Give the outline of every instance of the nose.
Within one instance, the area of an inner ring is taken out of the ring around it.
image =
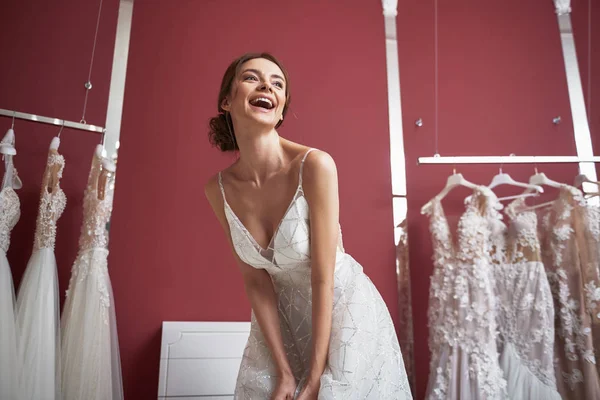
[[[267,91],[271,92],[272,90],[272,85],[267,81],[263,81],[259,87],[258,89],[262,91]]]

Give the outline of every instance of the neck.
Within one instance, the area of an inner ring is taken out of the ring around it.
[[[273,127],[270,131],[260,134],[242,131],[238,135],[236,132],[236,138],[239,149],[239,159],[237,163],[241,174],[247,179],[252,181],[259,185],[281,169],[286,163],[287,158],[284,150],[282,144],[285,139],[282,139]]]

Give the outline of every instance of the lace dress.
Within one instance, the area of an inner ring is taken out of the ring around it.
[[[21,378],[24,400],[61,400],[60,381],[60,337],[59,314],[59,297],[56,261],[54,251],[56,236],[56,223],[66,206],[66,197],[59,184],[64,166],[64,157],[51,149],[48,157],[47,164],[42,183],[42,189],[32,254],[28,263],[19,289],[17,301],[17,325],[19,333],[18,347],[19,356],[23,363]],[[56,181],[52,182],[52,171],[56,171]]]
[[[495,289],[497,297],[497,323],[499,331],[498,346],[500,353],[500,364],[507,382],[507,390],[510,399],[548,400],[561,400],[557,390],[553,364],[554,344],[554,306],[546,272],[541,261],[540,246],[537,231],[537,214],[532,211],[520,211],[525,206],[524,199],[520,198],[512,202],[505,211],[510,220],[508,230],[500,220],[500,212],[491,219],[494,235],[492,254],[494,262]]]
[[[429,345],[431,353],[430,372],[426,399],[475,399],[506,399],[506,382],[500,367],[496,342],[497,336],[493,274],[490,254],[492,233],[489,221],[496,195],[484,187],[477,187],[472,196],[465,199],[466,209],[459,221],[456,244],[440,201],[436,198],[430,202],[430,206],[425,212],[429,215],[434,254],[434,271],[431,278],[428,313],[429,327]]]
[[[387,308],[381,296],[362,268],[340,245],[337,250],[334,277],[334,292],[331,333],[326,368],[320,380],[319,400],[343,399],[348,400],[399,400],[412,398],[395,329]],[[227,203],[220,173],[219,182],[224,201],[225,214],[229,224],[234,247],[241,260],[257,269],[264,269],[270,274],[278,300],[278,306],[282,337],[289,362],[300,388],[308,370],[311,350],[311,314],[312,310],[311,293],[310,220],[309,208],[303,192],[301,166],[298,188],[267,249],[263,249],[253,238]],[[252,312],[250,337],[244,352],[235,392],[234,399],[257,400],[269,399],[277,382],[276,369],[265,340],[255,317]]]
[[[580,263],[583,267],[582,271],[584,279],[585,305],[586,311],[590,314],[592,332],[593,344],[596,360],[600,358],[600,208],[594,203],[581,203],[582,207],[577,208],[578,221],[582,221],[583,228],[582,232],[578,235],[580,252],[584,249],[583,255],[580,256]],[[596,367],[600,375],[600,363],[596,362]]]
[[[6,168],[2,188],[0,192],[0,372],[0,399],[20,399],[19,386],[19,378],[20,364],[17,352],[17,333],[15,321],[15,294],[10,266],[6,256],[9,247],[11,231],[18,221],[20,216],[20,204],[19,199],[13,187],[13,176],[16,176],[16,169],[14,168],[11,155],[4,155]]]
[[[62,318],[62,387],[64,400],[123,400],[123,392],[114,300],[107,266],[108,248],[108,233],[107,226],[111,217],[113,198],[114,174],[102,170],[101,145],[94,154],[83,201],[83,223],[80,236],[78,255],[73,265]]]
[[[598,325],[598,315],[589,311],[596,308],[595,302],[598,297],[598,287],[597,266],[589,263],[591,251],[588,247],[585,239],[586,227],[586,204],[581,193],[578,189],[566,185],[561,188],[559,197],[554,203],[551,209],[543,214],[541,230],[542,240],[542,255],[554,298],[556,316],[555,321],[556,337],[555,341],[556,375],[558,390],[565,400],[588,399],[600,399],[600,383],[594,351],[594,340],[591,327]]]

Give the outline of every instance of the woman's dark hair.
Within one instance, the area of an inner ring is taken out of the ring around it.
[[[210,119],[209,140],[213,146],[218,147],[222,152],[238,150],[234,129],[230,115],[222,107],[223,102],[227,96],[231,93],[233,82],[240,70],[243,64],[253,59],[262,58],[270,61],[276,64],[282,70],[285,80],[285,91],[286,99],[282,113],[284,117],[290,104],[289,78],[286,70],[283,66],[274,56],[269,53],[248,53],[243,55],[232,62],[227,69],[223,77],[218,98],[218,115]],[[276,128],[282,124],[283,120],[281,120],[277,123]]]

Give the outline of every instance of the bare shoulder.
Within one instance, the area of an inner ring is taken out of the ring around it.
[[[309,185],[313,182],[326,181],[337,178],[337,168],[333,157],[325,151],[315,149],[309,153],[305,161],[303,169],[303,182]]]

